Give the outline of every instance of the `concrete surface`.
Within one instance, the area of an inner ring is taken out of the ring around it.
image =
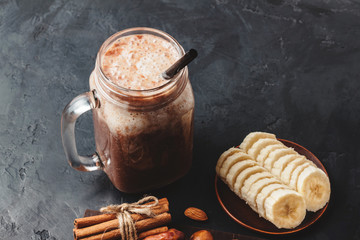
[[[360,150],[359,146],[360,126],[360,69],[360,2],[356,0],[341,1],[301,0],[235,1],[226,0],[198,1],[126,1],[0,0],[0,239],[72,239],[73,220],[83,215],[85,208],[97,209],[108,204],[137,200],[142,194],[128,195],[116,190],[103,172],[77,172],[68,165],[62,147],[60,133],[60,116],[65,105],[78,94],[88,90],[88,78],[93,68],[96,54],[103,41],[115,32],[129,27],[142,26],[157,28],[170,33],[187,49],[196,48],[200,56],[189,66],[196,102],[194,160],[193,167],[186,177],[167,187],[148,193],[169,198],[175,222],[265,238],[280,238],[260,234],[242,227],[231,220],[221,208],[215,196],[214,188],[215,164],[220,154],[231,146],[237,145],[248,132],[258,130],[273,132],[279,137],[297,142],[315,153],[328,170],[332,186],[331,201],[325,215],[309,229],[283,238],[302,239],[360,239]],[[78,145],[81,153],[94,152],[91,115],[86,113],[77,124]],[[183,211],[190,206],[200,207],[209,214],[208,223],[195,223],[184,218]]]

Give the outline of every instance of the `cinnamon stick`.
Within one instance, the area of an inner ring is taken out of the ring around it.
[[[153,213],[153,214],[158,215],[169,211],[169,204],[167,203],[159,203],[159,205],[155,206],[150,208]],[[143,220],[147,218],[148,218],[148,216],[139,214],[131,214],[131,216],[134,221],[138,221]]]
[[[122,236],[120,236],[120,231],[113,230],[113,231],[108,232],[103,234],[99,234],[94,236],[91,236],[87,238],[83,238],[80,240],[113,240],[118,239]],[[143,239],[146,237],[162,233],[168,231],[168,227],[165,226],[165,227],[156,228],[151,230],[140,233],[138,237],[139,239]]]
[[[75,239],[79,239],[84,237],[100,233],[107,231],[114,230],[112,229],[117,229],[119,225],[119,221],[117,219],[113,219],[113,220],[108,221],[91,226],[83,228],[78,229],[74,229],[74,237]]]
[[[135,222],[135,226],[137,230],[138,234],[139,233],[161,226],[166,225],[171,222],[171,214],[167,212],[158,215],[152,218],[149,218]]]
[[[80,218],[74,220],[74,227],[77,228],[82,228],[86,227],[105,222],[111,220],[116,219],[116,214],[102,214],[100,215],[92,216],[88,217]],[[151,209],[155,215],[162,213],[169,211],[169,203],[167,198],[161,198],[163,199],[159,199],[159,204],[151,208]],[[139,214],[133,214],[131,215],[134,221],[139,221],[137,220],[145,219],[146,217]],[[155,202],[152,202],[154,201],[143,204],[146,205],[152,204]]]
[[[142,239],[149,236],[161,233],[168,231],[168,227],[166,226],[162,227],[161,227],[153,229],[140,233],[138,236],[139,239]]]
[[[116,219],[116,215],[114,214],[102,214],[100,215],[92,216],[88,217],[80,218],[74,220],[74,227],[77,228],[82,228],[97,224],[111,220]]]
[[[123,240],[119,237],[121,237],[120,230],[116,229],[108,232],[107,232],[96,235],[90,236],[83,238],[76,238],[76,240]]]
[[[74,229],[74,238],[77,240],[114,240],[120,238],[120,231],[118,228],[118,222],[116,218],[115,220],[111,220],[104,223],[85,228],[81,229]],[[149,218],[135,222],[135,226],[138,233],[139,233],[170,223],[171,219],[170,213],[163,213],[151,218]],[[98,225],[102,225],[101,228],[97,226]],[[116,224],[114,223],[116,220]]]

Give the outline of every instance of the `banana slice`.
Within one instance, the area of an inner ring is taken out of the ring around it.
[[[262,190],[257,194],[255,202],[256,202],[256,206],[258,210],[258,213],[260,216],[265,218],[265,212],[264,203],[266,198],[274,191],[278,189],[288,189],[290,188],[281,183],[272,183],[262,188]]]
[[[234,187],[233,191],[239,196],[242,198],[243,198],[241,194],[241,188],[242,188],[245,181],[247,179],[252,175],[256,173],[263,172],[267,170],[257,165],[254,166],[250,167],[243,170],[237,177],[235,181]],[[254,163],[256,163],[255,160]]]
[[[252,158],[245,153],[241,151],[234,154],[226,159],[225,160],[222,165],[219,172],[219,176],[225,181],[225,180],[230,168],[236,163],[245,160],[250,159]]]
[[[264,187],[272,183],[281,183],[280,181],[273,177],[270,173],[266,171],[267,172],[260,172],[255,174],[251,176],[245,181],[243,186],[241,189],[241,193],[243,197],[243,198],[246,202],[253,210],[257,212],[257,209],[255,200],[257,195],[261,190]]]
[[[297,226],[304,220],[306,213],[306,206],[304,198],[297,192],[293,190],[287,189],[279,189],[274,191],[266,198],[264,203],[265,213],[265,217],[274,224],[277,228],[285,228],[289,229]]]
[[[290,184],[290,180],[293,172],[297,167],[305,163],[306,163],[306,158],[303,156],[299,156],[299,157],[290,162],[283,170],[281,173],[280,179],[286,184],[288,185]]]
[[[280,178],[281,177],[281,173],[284,168],[292,161],[297,158],[302,156],[296,153],[294,154],[288,154],[279,158],[278,160],[274,162],[271,172],[274,175]]]
[[[311,166],[307,166],[300,174],[297,183],[297,191],[305,198],[307,210],[314,212],[324,207],[329,200],[330,196],[330,183],[329,179],[325,173],[321,169]]]
[[[268,157],[265,159],[264,163],[264,167],[271,172],[274,162],[276,161],[283,156],[290,154],[296,154],[296,152],[291,148],[284,147],[284,148],[277,149],[270,153]]]
[[[249,190],[247,193],[243,193],[243,196],[244,198],[250,206],[253,209],[257,212],[258,212],[258,208],[256,202],[256,198],[260,191],[265,187],[271,184],[276,183],[281,184],[281,183],[278,179],[274,177],[269,177],[271,178],[264,178],[259,180],[252,184]]]
[[[248,192],[250,188],[253,184],[259,180],[263,179],[264,178],[273,178],[273,175],[270,173],[265,169],[264,170],[264,171],[253,174],[246,179],[243,184],[243,186],[241,189],[241,195],[247,200],[246,196],[245,196]]]
[[[256,165],[256,162],[252,160],[246,160],[235,163],[231,168],[230,168],[228,173],[226,176],[226,182],[232,191],[234,189],[235,181],[238,175],[244,170],[248,168]]]
[[[240,148],[244,150],[246,152],[250,149],[255,142],[262,138],[269,138],[276,139],[276,136],[273,134],[262,132],[251,132],[245,137],[243,141],[240,145]]]
[[[280,143],[278,140],[269,138],[262,138],[255,142],[250,149],[248,149],[247,153],[253,158],[256,160],[261,150],[265,147],[269,145],[275,145]]]
[[[306,162],[297,167],[296,168],[291,175],[290,179],[289,186],[295,190],[297,189],[297,184],[299,176],[304,169],[311,165],[309,162],[305,161]]]
[[[263,167],[264,161],[268,156],[271,152],[277,149],[284,148],[284,145],[281,143],[273,145],[269,145],[262,149],[258,155],[256,161],[258,162],[261,167],[262,165]]]
[[[220,174],[220,170],[223,163],[227,158],[234,154],[238,152],[242,152],[241,151],[239,148],[235,148],[233,147],[229,149],[223,153],[222,153],[217,162],[216,168],[216,172],[219,176]]]

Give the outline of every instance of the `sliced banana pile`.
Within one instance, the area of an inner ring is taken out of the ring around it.
[[[306,205],[304,199],[300,194],[284,184],[265,168],[261,166],[248,154],[237,148],[230,148],[221,155],[217,163],[216,170],[219,177],[241,198],[255,211],[261,216],[273,223],[277,228],[294,228],[302,222],[306,214]]]
[[[294,149],[287,147],[277,140],[275,135],[273,134],[262,132],[252,132],[246,136],[240,146],[241,149],[257,161],[258,164],[266,169],[284,183],[299,193],[304,197],[306,204],[306,210],[314,212],[324,207],[329,200],[330,196],[330,182],[328,176],[311,161],[305,157],[297,153]]]
[[[277,228],[295,228],[302,222],[305,217],[307,209],[314,212],[324,207],[329,200],[330,196],[330,181],[326,174],[311,161],[299,154],[293,149],[286,146],[276,139],[274,134],[262,132],[252,132],[245,137],[239,148],[231,148],[223,153],[217,162],[216,171],[218,175],[229,187],[234,192],[241,198],[255,211],[261,216],[273,223]]]

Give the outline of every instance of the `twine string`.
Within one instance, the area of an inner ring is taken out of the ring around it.
[[[125,203],[118,205],[111,205],[101,208],[100,211],[104,213],[109,213],[116,214],[119,222],[119,227],[121,239],[125,240],[137,240],[137,234],[135,226],[135,223],[132,218],[130,214],[138,214],[145,215],[149,217],[154,217],[155,215],[151,210],[151,208],[159,204],[159,200],[153,196],[147,196],[134,203]],[[153,201],[153,203],[144,205],[146,203],[150,201]]]

